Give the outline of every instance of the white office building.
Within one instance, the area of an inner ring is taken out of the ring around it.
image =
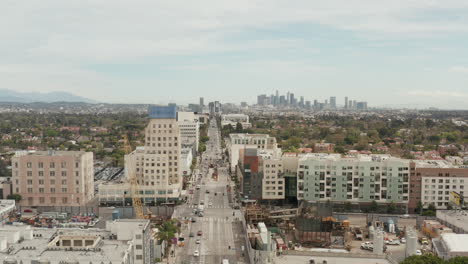
[[[177,121],[179,125],[180,135],[182,145],[193,145],[196,151],[198,150],[199,136],[199,117],[193,112],[177,112]]]
[[[244,114],[226,114],[221,116],[221,126],[223,127],[227,125],[231,125],[234,129],[237,125],[237,123],[240,123],[241,124],[243,129],[251,128],[252,125],[251,124],[249,121],[249,116]]]
[[[259,150],[272,150],[281,153],[281,149],[277,147],[276,137],[271,137],[267,134],[250,134],[239,133],[235,134],[230,134],[229,139],[226,144],[226,147],[229,153],[230,162],[231,170],[235,172],[235,168],[238,163],[239,159],[239,150],[248,147],[255,147]]]

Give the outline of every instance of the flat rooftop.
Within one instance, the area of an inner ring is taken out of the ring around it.
[[[110,239],[111,232],[100,229],[56,229],[32,228],[34,235],[33,239],[25,239],[19,243],[9,243],[10,253],[4,252],[0,252],[0,260],[9,259],[13,259],[22,260],[29,264],[31,260],[36,260],[39,258],[42,260],[48,260],[53,264],[59,264],[60,261],[77,261],[84,264],[95,263],[121,263],[123,257],[129,246],[128,240],[120,240]],[[98,246],[96,251],[90,250],[87,251],[83,250],[54,250],[48,249],[48,245],[51,240],[58,235],[69,236],[101,236],[104,242]],[[21,226],[15,227],[13,226],[8,229],[15,230],[21,231]]]
[[[364,258],[342,257],[328,257],[306,256],[300,256],[284,255],[275,258],[275,264],[302,264],[309,263],[308,261],[313,258],[317,264],[321,264],[325,259],[328,264],[391,264],[391,262],[385,259],[371,258]]]
[[[15,151],[15,156],[70,156],[79,157],[85,154],[87,152],[83,151],[17,151],[16,153]]]
[[[456,166],[445,160],[414,160],[415,164],[417,168],[459,168],[459,166]]]
[[[468,211],[466,210],[437,210],[436,214],[437,218],[444,222],[448,222],[447,223],[462,229],[466,232],[468,232]]]

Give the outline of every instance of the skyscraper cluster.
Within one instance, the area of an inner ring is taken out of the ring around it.
[[[309,100],[305,100],[304,96],[296,97],[294,93],[288,92],[284,95],[279,95],[278,91],[275,92],[277,93],[269,95],[263,94],[257,96],[257,105],[260,106],[288,107],[295,108],[315,110],[334,110],[338,109],[351,110],[367,110],[367,102],[363,101],[349,100],[348,97],[345,97],[344,106],[337,106],[337,99],[334,95],[320,103],[316,98],[313,103]]]

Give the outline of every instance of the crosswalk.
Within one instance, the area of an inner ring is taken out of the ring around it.
[[[232,218],[220,217],[201,217],[203,218],[199,218],[198,221],[205,222],[232,222],[233,220]]]
[[[211,209],[231,209],[231,207],[230,206],[226,206],[220,205],[222,206],[213,205],[215,206],[205,206],[205,210],[206,208]],[[190,205],[187,207],[192,208],[194,209],[199,207],[196,205],[192,205],[194,204]]]

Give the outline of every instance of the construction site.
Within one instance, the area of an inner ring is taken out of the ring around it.
[[[395,215],[333,213],[333,206],[328,203],[301,203],[298,208],[292,208],[276,207],[257,204],[254,200],[244,201],[245,208],[244,212],[247,223],[253,225],[260,223],[264,223],[272,234],[273,239],[285,243],[281,250],[305,250],[316,248],[322,248],[336,250],[344,250],[348,252],[360,254],[374,253],[372,241],[379,235],[382,239],[382,253],[388,248],[397,255],[405,256],[405,250],[400,240],[404,242],[407,228],[415,227],[415,219],[403,219]]]

